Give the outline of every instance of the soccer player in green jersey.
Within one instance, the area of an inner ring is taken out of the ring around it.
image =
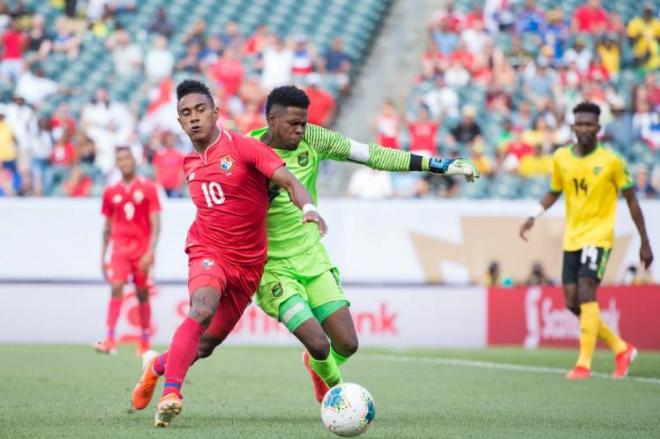
[[[331,263],[316,226],[301,223],[299,211],[291,202],[286,192],[276,187],[271,187],[271,205],[267,215],[268,238],[268,260],[256,296],[258,304],[265,313],[283,323],[305,346],[303,360],[313,379],[316,397],[320,402],[328,388],[343,381],[338,367],[358,350],[358,340],[349,309],[349,302],[342,290],[338,269]],[[253,131],[249,135],[272,147],[285,162],[287,167],[309,191],[316,205],[318,200],[316,185],[320,165],[323,160],[348,161],[387,171],[425,171],[448,175],[464,175],[470,182],[479,177],[479,171],[471,161],[459,158],[455,159],[429,158],[372,144],[362,144],[330,130],[307,123],[308,96],[294,85],[275,88],[269,95],[266,104],[267,127]],[[197,356],[206,358],[221,341],[204,335]]]
[[[349,308],[349,302],[341,287],[338,270],[329,259],[317,228],[301,222],[299,212],[291,202],[286,192],[273,185],[271,189],[271,204],[267,217],[268,241],[268,259],[256,296],[258,305],[270,316],[283,323],[304,346],[303,361],[312,378],[316,398],[320,403],[328,388],[343,381],[338,367],[357,351],[358,341]],[[352,161],[380,170],[429,172],[447,175],[463,175],[469,182],[480,177],[479,171],[471,161],[459,158],[453,159],[429,158],[372,144],[362,144],[330,130],[307,123],[307,111],[310,101],[305,92],[293,86],[277,87],[269,94],[266,105],[267,127],[253,131],[249,135],[270,146],[286,163],[287,168],[308,189],[316,205],[318,200],[316,185],[321,160]],[[143,359],[145,363],[145,373],[134,391],[148,404],[159,375],[162,375],[167,358],[167,352],[159,355],[151,351]],[[201,338],[196,359],[208,357],[223,340],[207,332]]]

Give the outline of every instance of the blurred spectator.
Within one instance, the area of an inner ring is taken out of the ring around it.
[[[435,11],[432,16],[432,22],[438,23],[443,21],[447,23],[451,32],[455,32],[456,33],[460,32],[460,28],[462,23],[462,15],[455,9],[454,0],[445,0],[444,7]]]
[[[58,140],[67,128],[71,134],[76,131],[76,122],[71,113],[69,106],[65,101],[57,106],[51,117],[50,123],[54,140]]]
[[[414,154],[432,157],[438,155],[438,150],[436,142],[436,138],[438,129],[438,123],[431,118],[428,108],[424,106],[420,106],[417,111],[416,119],[408,122],[408,128],[410,139],[410,143],[409,148],[410,152]]]
[[[222,55],[224,50],[224,46],[219,36],[213,34],[208,37],[205,45],[199,53],[197,58],[203,67],[211,65],[218,61]]]
[[[149,33],[157,33],[163,36],[169,40],[172,36],[174,29],[173,25],[169,22],[165,8],[160,7],[153,21],[148,25],[148,29]]]
[[[554,94],[554,88],[557,81],[556,73],[550,68],[548,59],[542,58],[537,61],[536,70],[526,78],[525,87],[525,94],[531,99],[533,103],[538,105],[541,102],[545,100],[552,99]]]
[[[94,22],[98,20],[102,17],[104,12],[106,8],[110,8],[111,4],[111,0],[87,0],[86,5],[85,13],[87,18],[89,22]]]
[[[217,85],[223,88],[226,96],[229,97],[237,95],[245,74],[243,65],[236,51],[233,47],[227,47],[221,57],[209,67],[209,76]]]
[[[8,26],[10,22],[11,18],[11,13],[10,9],[5,0],[0,0],[0,33],[4,32],[4,31]]]
[[[634,189],[638,198],[643,199],[653,199],[658,197],[658,194],[651,184],[649,177],[648,169],[646,164],[640,164],[633,167],[632,171],[634,176]]]
[[[65,16],[59,16],[55,22],[55,35],[53,39],[53,52],[64,53],[71,62],[76,59],[80,50],[81,40],[80,36],[75,33],[74,24],[73,20]]]
[[[467,104],[463,109],[463,113],[461,121],[455,127],[450,130],[450,144],[469,145],[473,142],[481,139],[482,130],[476,120],[477,111],[474,107]]]
[[[244,50],[247,55],[254,55],[263,53],[264,48],[268,45],[272,37],[267,25],[261,23],[257,28],[253,34],[247,38],[245,43]]]
[[[164,145],[158,150],[153,158],[153,164],[157,182],[162,186],[168,197],[173,198],[180,198],[182,195],[181,189],[184,181],[183,168],[184,154],[176,148],[176,136],[171,132],[165,132],[161,137]]]
[[[115,20],[115,16],[109,5],[105,5],[104,10],[102,16],[91,24],[91,32],[97,37],[101,39],[105,38],[109,35],[116,29],[117,25]]]
[[[533,126],[522,132],[521,137],[522,142],[533,147],[539,146],[546,147],[547,151],[549,151],[552,145],[552,133],[545,118],[544,118],[539,115],[534,122]]]
[[[586,74],[591,63],[592,57],[592,52],[587,48],[585,39],[579,35],[575,40],[573,47],[568,49],[564,54],[563,62],[567,65],[572,65],[576,67],[578,72],[583,75]]]
[[[13,131],[5,116],[5,110],[0,106],[0,163],[2,164],[2,168],[15,171],[16,167],[17,153]]]
[[[564,54],[564,50],[567,41],[570,35],[570,28],[564,19],[562,9],[558,7],[547,13],[547,25],[541,29],[542,40],[544,45],[552,48],[552,55],[553,63],[559,62],[562,58]]]
[[[459,42],[459,36],[455,31],[451,29],[451,25],[448,19],[442,19],[434,28],[431,33],[431,36],[435,44],[437,50],[439,54],[447,56],[452,54],[456,48]]]
[[[261,80],[261,84],[264,89],[269,91],[276,87],[293,83],[292,72],[294,57],[293,51],[286,46],[283,40],[276,35],[269,44],[264,47],[263,52],[263,64]]]
[[[33,196],[36,195],[34,188],[34,183],[30,167],[26,164],[20,164],[18,171],[18,188],[16,192],[16,195],[23,197]]]
[[[31,18],[31,26],[27,36],[28,40],[27,45],[27,51],[32,53],[34,58],[37,60],[42,60],[46,58],[52,49],[52,39],[47,33],[45,25],[45,19],[42,15],[36,14]]]
[[[352,174],[348,188],[348,195],[360,199],[377,200],[387,198],[393,196],[393,190],[390,173],[373,169],[366,167],[361,167]]]
[[[484,149],[483,142],[474,142],[470,152],[470,157],[473,162],[479,170],[482,176],[488,177],[492,176],[494,171],[493,166],[492,160],[484,153]]]
[[[309,123],[319,125],[327,128],[333,120],[336,103],[334,97],[328,92],[321,87],[321,76],[317,73],[310,73],[306,79],[308,86],[304,89],[310,100],[310,104],[308,110],[308,119]]]
[[[49,118],[41,117],[38,122],[38,128],[37,135],[32,143],[31,158],[31,169],[33,180],[33,190],[36,195],[43,195],[45,191],[44,188],[45,184],[44,177],[47,171],[49,165],[49,161],[52,154],[53,144],[50,122]]]
[[[525,282],[526,285],[531,286],[547,286],[554,285],[554,281],[548,276],[543,265],[540,261],[535,261],[532,265],[530,274],[528,276]]]
[[[37,118],[33,109],[26,102],[23,96],[15,95],[12,102],[5,106],[5,114],[7,122],[11,127],[15,138],[19,159],[25,158],[29,153],[32,140],[36,136],[37,128]]]
[[[474,23],[473,27],[465,29],[461,34],[461,38],[465,45],[467,50],[473,55],[482,54],[487,45],[491,40],[490,36],[486,33],[483,21],[479,20]]]
[[[265,126],[265,122],[262,110],[256,102],[252,101],[248,101],[243,112],[236,116],[237,130],[242,133],[246,133]]]
[[[611,33],[606,33],[602,41],[598,44],[596,49],[598,56],[602,62],[604,68],[612,79],[616,79],[619,75],[621,62],[621,51],[615,34]]]
[[[435,82],[434,87],[425,94],[422,98],[422,102],[430,111],[431,118],[438,120],[441,118],[447,118],[456,119],[459,115],[459,98],[457,92],[452,88],[445,85],[445,82],[442,74],[435,75]]]
[[[79,163],[91,166],[95,166],[96,160],[96,148],[92,140],[86,135],[79,136],[77,155],[77,160]]]
[[[106,47],[112,51],[112,56],[116,73],[122,77],[126,77],[135,76],[141,73],[142,67],[143,55],[142,50],[138,44],[132,42],[130,35],[126,30],[119,29],[106,40]]]
[[[147,78],[152,81],[157,81],[172,75],[175,62],[174,54],[168,49],[168,42],[165,36],[161,35],[157,35],[153,41],[153,46],[147,53],[145,59],[145,71]]]
[[[530,155],[534,153],[534,148],[530,145],[524,142],[521,137],[520,132],[514,129],[513,134],[510,141],[505,144],[504,148],[507,155],[512,155],[518,160],[525,156]]]
[[[64,88],[59,86],[57,82],[45,77],[45,73],[40,66],[34,64],[30,67],[25,69],[19,78],[15,89],[15,93],[23,97],[27,103],[38,109],[40,109],[46,98],[60,91],[65,91]]]
[[[192,42],[187,45],[185,54],[182,57],[176,64],[175,69],[177,71],[184,72],[190,74],[196,74],[200,73],[200,60],[201,44],[196,42]]]
[[[637,65],[643,67],[648,70],[653,70],[660,67],[660,47],[658,42],[660,39],[660,19],[654,16],[654,12],[655,6],[651,3],[645,3],[643,9],[643,13],[641,17],[636,17],[630,21],[627,27],[627,35],[630,39],[633,45],[633,52],[635,59]]]
[[[340,38],[335,38],[330,48],[325,54],[321,63],[321,69],[326,71],[332,77],[342,93],[347,92],[350,82],[350,74],[352,67],[352,62],[350,57],[344,50],[344,41]]]
[[[631,114],[625,111],[625,106],[623,98],[616,96],[610,100],[611,105],[610,110],[612,114],[612,119],[605,127],[603,141],[611,142],[615,149],[623,153],[629,146],[630,142],[635,139]]]
[[[376,118],[375,125],[377,136],[377,141],[381,146],[398,149],[400,147],[399,142],[401,118],[393,101],[388,99],[384,103],[382,108]]]
[[[292,71],[293,75],[299,75],[303,76],[311,73],[314,69],[314,64],[315,52],[312,46],[304,35],[296,35],[293,39],[293,50]]]
[[[93,183],[93,179],[85,174],[80,166],[73,166],[68,177],[64,182],[62,186],[62,194],[71,197],[86,197],[90,195]]]
[[[19,30],[16,20],[10,20],[7,28],[0,38],[2,54],[0,58],[0,80],[12,84],[16,82],[23,68],[23,49],[27,43],[25,35]]]
[[[493,34],[499,31],[506,31],[513,27],[515,20],[515,13],[513,9],[514,2],[506,0],[485,0],[485,2],[483,14],[485,26],[489,33]]]
[[[2,161],[0,159],[0,197],[10,196],[14,195],[14,174],[8,169],[3,167]]]
[[[127,144],[134,127],[133,119],[127,107],[122,103],[111,101],[106,90],[102,88],[96,91],[93,101],[84,107],[81,116],[81,127],[84,134],[90,137],[96,146],[96,164],[104,173],[108,173],[114,165],[115,149],[117,145]]]
[[[538,144],[534,148],[533,154],[527,154],[521,157],[518,168],[519,175],[526,178],[535,177],[545,177],[550,176],[552,169],[552,158],[549,154],[545,152],[542,145]]]
[[[575,11],[573,15],[573,25],[572,23],[573,32],[580,33],[589,33],[599,35],[606,31],[609,23],[609,19],[607,11],[600,5],[600,0],[587,0],[586,4],[579,6]]]
[[[528,33],[536,35],[540,35],[546,24],[545,16],[542,10],[537,8],[534,0],[525,0],[522,10],[517,14],[516,21],[516,29],[518,33]]]
[[[457,88],[465,87],[470,81],[470,74],[463,65],[460,60],[456,59],[452,61],[452,62],[449,68],[445,71],[444,76],[445,83],[450,87]]]
[[[244,38],[241,34],[240,30],[237,23],[233,21],[230,21],[226,24],[224,32],[219,35],[219,39],[225,47],[241,47],[245,43]]]
[[[183,42],[188,45],[193,44],[197,44],[200,48],[203,47],[206,40],[206,21],[202,19],[198,19],[192,24],[190,28],[186,33],[183,38]]]

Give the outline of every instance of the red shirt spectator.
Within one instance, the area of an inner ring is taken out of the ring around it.
[[[180,151],[176,149],[173,145],[168,145],[157,151],[153,159],[153,163],[157,180],[166,191],[179,190],[182,188],[183,180],[183,163],[185,155]]]
[[[22,58],[23,48],[26,42],[26,37],[12,26],[4,32],[1,38],[3,50],[2,51],[2,60],[19,60]]]
[[[243,80],[244,72],[244,68],[240,60],[236,55],[233,49],[227,48],[220,59],[210,66],[209,72],[211,77],[220,85],[224,88],[226,97],[233,96],[237,94]]]
[[[53,147],[51,155],[51,164],[54,165],[65,166],[69,166],[73,164],[75,160],[76,156],[76,148],[69,138],[63,136]]]
[[[308,121],[313,124],[325,127],[327,127],[331,120],[336,106],[335,100],[333,96],[318,86],[318,82],[315,78],[319,75],[314,74],[310,74],[308,80],[310,82],[310,86],[304,89],[310,100],[310,104],[308,110]]]
[[[408,124],[408,128],[410,136],[410,152],[421,155],[430,156],[434,156],[437,154],[436,141],[436,137],[438,128],[438,124],[430,119],[429,111],[424,106],[419,110],[417,120],[412,121]]]
[[[399,140],[400,118],[392,101],[386,101],[383,108],[377,117],[376,121],[377,141],[381,146],[398,149],[399,147]]]
[[[258,105],[252,101],[247,104],[244,112],[240,114],[236,117],[236,124],[239,132],[246,133],[261,128],[265,126],[265,122],[262,111]]]
[[[509,142],[506,149],[507,153],[512,154],[519,160],[523,157],[534,153],[534,148],[520,140],[519,134],[515,134],[513,139]]]
[[[599,0],[590,0],[588,3],[581,6],[576,9],[573,17],[575,29],[579,32],[592,33],[601,33],[606,30],[609,22],[609,18],[606,10],[601,7]]]
[[[74,167],[71,171],[69,178],[64,182],[63,187],[64,192],[67,196],[76,197],[84,197],[89,196],[93,182],[90,176],[84,175],[79,167]]]

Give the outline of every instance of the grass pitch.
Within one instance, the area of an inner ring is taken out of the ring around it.
[[[129,395],[142,367],[130,348],[122,348],[117,356],[102,356],[83,346],[0,345],[0,437],[133,438],[333,438],[321,425],[318,405],[313,398],[311,383],[300,361],[300,349],[220,347],[214,356],[195,365],[191,370],[184,388],[184,410],[167,431],[153,428],[154,403],[145,411],[130,413]],[[373,394],[377,409],[375,423],[363,438],[567,437],[660,437],[660,353],[641,353],[631,370],[631,378],[621,381],[599,377],[586,382],[564,382],[561,370],[573,365],[577,352],[568,350],[549,350],[493,349],[473,351],[421,350],[401,352],[363,349],[342,368],[346,380],[363,384]],[[599,350],[594,362],[594,371],[609,373],[613,366],[612,355]]]

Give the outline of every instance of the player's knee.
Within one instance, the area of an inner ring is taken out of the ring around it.
[[[327,338],[323,336],[324,337],[317,337],[313,342],[308,344],[307,348],[309,352],[312,357],[318,360],[324,360],[329,356],[330,352],[330,343]]]
[[[138,301],[138,302],[142,303],[147,302],[149,297],[148,292],[146,289],[140,289],[136,290],[136,297]]]
[[[213,338],[201,338],[197,353],[198,358],[206,358],[212,355],[215,349],[221,342],[220,340]]]
[[[191,307],[188,316],[205,326],[208,326],[217,309],[219,302],[219,297],[215,291],[210,289],[205,290],[203,289],[196,292],[193,297]]]
[[[123,284],[113,284],[111,287],[111,293],[113,298],[122,298],[123,294]]]
[[[341,355],[345,357],[349,357],[353,355],[357,352],[359,345],[357,337],[355,336],[339,341],[339,343],[333,344],[333,348]]]

